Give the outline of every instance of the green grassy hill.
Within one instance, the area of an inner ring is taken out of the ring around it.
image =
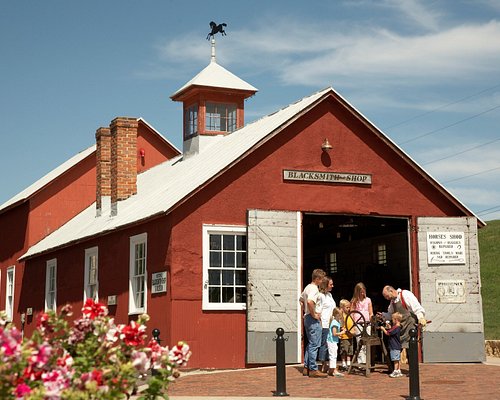
[[[482,293],[482,298],[485,332],[485,339],[500,339],[500,242],[500,220],[487,221],[487,226],[479,230],[478,235],[479,240]]]

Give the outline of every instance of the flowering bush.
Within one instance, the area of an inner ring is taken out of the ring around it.
[[[107,315],[106,307],[89,299],[82,308],[83,316],[70,324],[66,318],[72,315],[70,305],[63,307],[59,316],[53,312],[41,313],[37,320],[37,326],[31,338],[23,340],[21,332],[0,316],[0,400],[51,400],[66,399],[71,400],[110,399],[128,398],[152,367],[156,373],[147,380],[147,388],[140,393],[140,399],[167,398],[168,383],[179,376],[178,367],[185,366],[190,356],[189,346],[181,341],[171,349],[161,346],[154,340],[146,342],[146,323],[150,317],[144,314],[127,325],[116,325],[113,319]]]

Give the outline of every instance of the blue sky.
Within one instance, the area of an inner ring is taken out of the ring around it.
[[[251,121],[328,86],[333,87],[467,206],[485,220],[500,219],[500,0],[399,1],[395,0],[311,1],[215,1],[153,0],[145,1],[119,0],[72,2],[59,0],[43,1],[3,1],[0,7],[0,129],[1,167],[0,203],[4,202],[75,154],[93,144],[95,131],[100,126],[107,126],[115,116],[142,117],[181,149],[181,105],[168,97],[209,63],[210,43],[205,40],[211,20],[227,23],[227,37],[217,37],[217,61],[260,91],[246,103],[246,121]]]

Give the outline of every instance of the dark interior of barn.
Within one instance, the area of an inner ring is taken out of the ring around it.
[[[359,282],[363,282],[367,288],[367,296],[371,298],[373,304],[374,312],[386,310],[388,303],[382,296],[381,292],[383,287],[388,284],[397,287],[410,288],[410,257],[408,235],[408,218],[325,214],[303,214],[303,286],[310,282],[312,271],[316,268],[322,268],[333,278],[334,286],[332,293],[333,297],[338,304],[341,298],[352,299],[354,286]]]

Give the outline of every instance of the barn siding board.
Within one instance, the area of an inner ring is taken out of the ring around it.
[[[424,361],[431,362],[437,359],[432,352],[439,347],[439,361],[484,361],[484,333],[481,298],[480,293],[480,274],[479,255],[477,235],[477,220],[472,217],[464,217],[428,218],[420,217],[418,221],[418,243],[420,289],[422,306],[426,309],[426,317],[433,322],[427,326],[426,338],[424,346]],[[449,265],[429,265],[427,258],[427,232],[465,232],[465,264]],[[465,284],[465,302],[459,303],[448,303],[438,302],[436,291],[436,284],[437,280],[463,280]],[[458,345],[466,339],[469,349],[465,349]]]
[[[247,312],[247,360],[248,364],[257,363],[275,363],[275,344],[272,339],[276,336],[276,329],[282,327],[290,339],[285,342],[286,350],[286,362],[300,362],[299,308],[298,299],[299,282],[298,231],[298,212],[248,210],[248,289]]]

